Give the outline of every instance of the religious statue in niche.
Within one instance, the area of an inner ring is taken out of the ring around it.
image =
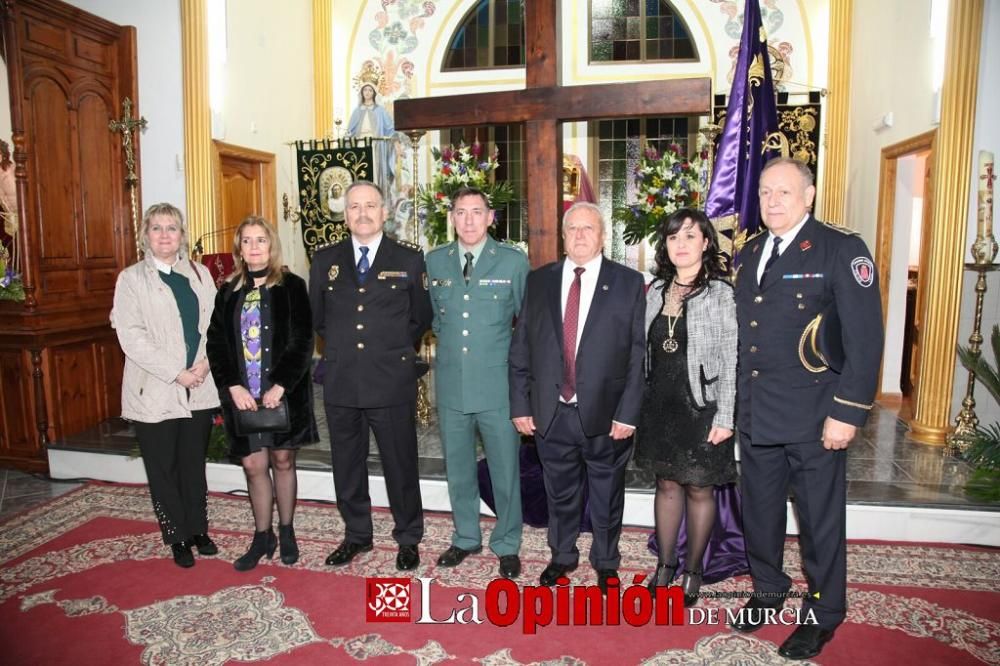
[[[381,74],[372,69],[366,69],[358,79],[361,83],[359,94],[359,103],[350,116],[347,132],[349,137],[357,139],[371,139],[374,154],[375,182],[381,187],[387,198],[386,205],[391,206],[391,195],[394,178],[395,154],[393,118],[385,109],[377,103],[376,85]]]

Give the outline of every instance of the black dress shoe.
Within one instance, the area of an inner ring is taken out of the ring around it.
[[[191,541],[198,551],[199,555],[210,556],[215,555],[219,552],[217,546],[207,534],[199,534],[192,537]]]
[[[810,659],[820,654],[824,645],[833,638],[835,630],[824,629],[816,625],[805,624],[799,626],[784,642],[778,650],[779,654],[787,659],[796,660]]]
[[[577,568],[578,564],[562,564],[551,562],[543,571],[539,579],[540,585],[549,587],[555,585],[559,578],[573,571]]]
[[[689,571],[685,570],[682,577],[681,585],[684,595],[683,603],[685,608],[698,604],[700,588],[702,583],[702,571]]]
[[[771,609],[778,611],[784,606],[784,599],[780,597],[776,603],[769,603],[757,597],[752,597],[739,612],[736,620],[730,626],[735,630],[741,633],[751,633],[758,630],[764,625],[768,615],[767,611]]]
[[[518,554],[499,556],[499,574],[506,579],[514,579],[518,578],[521,572],[521,564]]]
[[[370,542],[363,544],[344,542],[333,551],[325,560],[325,565],[336,566],[345,565],[355,558],[359,553],[371,551],[374,545]]]
[[[668,587],[673,580],[675,576],[678,563],[674,562],[672,563],[658,563],[657,568],[646,585],[649,590],[651,595],[655,595],[655,591],[657,587]]]
[[[186,542],[171,544],[171,547],[175,564],[183,568],[189,568],[194,566],[195,562],[193,554],[190,545]]]
[[[602,594],[606,596],[608,594],[609,582],[613,579],[620,583],[619,575],[616,569],[597,569],[597,582]]]
[[[398,551],[396,562],[396,568],[401,571],[413,570],[419,565],[420,559],[417,545],[400,545]]]
[[[482,552],[482,546],[467,550],[451,545],[445,552],[441,554],[437,560],[437,565],[445,567],[453,567],[458,565],[468,556]]]

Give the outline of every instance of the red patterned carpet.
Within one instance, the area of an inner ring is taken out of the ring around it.
[[[429,515],[418,576],[434,578],[430,614],[437,620],[473,603],[456,595],[475,591],[483,624],[434,624],[366,622],[366,576],[396,576],[390,517],[384,512],[376,513],[376,549],[342,569],[327,568],[322,561],[342,538],[342,524],[334,508],[303,503],[295,522],[303,557],[295,567],[266,563],[242,575],[229,564],[246,548],[251,521],[246,499],[212,496],[208,508],[220,556],[200,559],[190,571],[177,568],[160,542],[145,487],[92,484],[0,524],[0,653],[6,664],[215,664],[264,661],[274,664],[340,664],[370,661],[394,664],[479,663],[489,665],[528,664],[764,664],[785,662],[774,651],[792,628],[772,625],[751,636],[735,635],[724,626],[725,609],[741,605],[733,598],[703,599],[700,607],[719,610],[721,624],[674,626],[546,626],[533,635],[523,634],[520,621],[502,629],[486,621],[483,589],[495,577],[496,559],[488,553],[470,558],[455,572],[434,567],[434,557],[448,545],[451,521],[447,515]],[[1000,554],[996,550],[943,546],[870,542],[849,544],[850,611],[836,638],[813,664],[1000,664]],[[645,547],[646,530],[627,530],[622,541],[625,582],[655,564]],[[543,531],[528,528],[524,538],[522,583],[533,583],[549,558]],[[712,592],[748,592],[749,580],[744,577],[705,587]],[[789,540],[785,564],[802,588],[797,544]],[[575,584],[594,583],[590,568],[582,567],[573,574]],[[413,584],[413,617],[420,614],[422,596]],[[582,553],[590,545],[581,538]]]

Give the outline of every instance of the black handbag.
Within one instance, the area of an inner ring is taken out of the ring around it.
[[[265,433],[286,433],[290,431],[290,419],[287,400],[283,397],[277,407],[271,408],[263,407],[261,401],[257,399],[257,411],[240,410],[233,407],[233,423],[236,436],[244,437],[252,434]]]

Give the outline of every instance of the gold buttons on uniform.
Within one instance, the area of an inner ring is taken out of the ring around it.
[[[468,348],[466,347],[462,347],[462,352],[464,353],[468,353]]]
[[[463,300],[467,300],[466,301],[470,300],[470,295],[468,294],[464,294],[463,296]]]
[[[463,336],[467,336],[469,335],[469,331],[467,330],[463,330],[462,333]]]
[[[466,319],[469,318],[469,313],[467,312],[463,312],[462,316]]]
[[[358,289],[359,293],[363,293],[362,294],[366,293],[366,289],[363,287],[361,287]]]
[[[365,347],[364,343],[360,343],[360,341],[357,345],[357,347],[359,350],[363,350]]]
[[[759,325],[758,324],[756,320],[752,320],[749,324],[751,328],[755,328]]]
[[[756,353],[758,350],[757,346],[755,345],[751,345],[750,350],[751,353]]]
[[[754,298],[754,302],[757,303],[761,303],[763,300],[763,296],[759,295]]]
[[[759,371],[757,370],[753,370],[751,373],[751,377],[753,377],[755,378],[759,376]]]
[[[804,304],[800,303],[798,305],[798,309],[801,310],[807,309],[806,308],[806,306]]]
[[[796,297],[797,299],[801,299],[803,298],[803,294],[801,293],[796,293]]]
[[[364,329],[364,325],[359,323],[359,324],[356,325],[356,329],[358,330],[362,330]]]
[[[359,304],[357,307],[357,311],[360,312],[361,312],[364,310],[364,306]]]

